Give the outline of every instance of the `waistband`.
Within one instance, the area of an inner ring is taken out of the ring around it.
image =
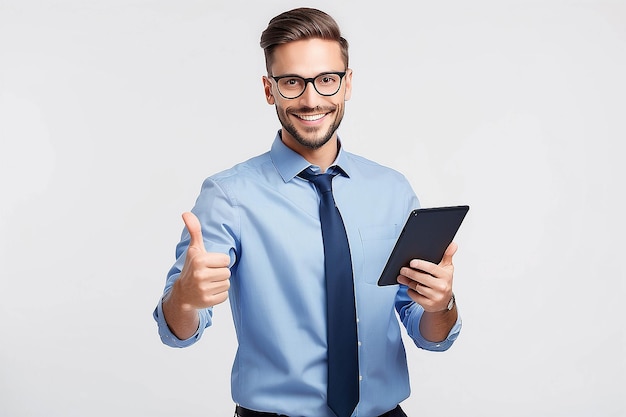
[[[272,413],[250,410],[240,406],[236,406],[235,417],[290,417],[285,415],[281,414]],[[379,416],[380,417],[406,417],[406,415],[403,411],[399,405],[394,409],[389,411]]]

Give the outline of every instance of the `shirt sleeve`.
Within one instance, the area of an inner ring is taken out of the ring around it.
[[[162,306],[164,297],[162,297],[154,311],[153,316],[157,323],[159,335],[164,344],[171,347],[183,348],[192,345],[200,339],[203,333],[205,328],[209,327],[212,323],[212,308],[200,310],[198,311],[199,317],[199,325],[197,330],[190,338],[183,340],[178,338],[170,329],[165,320]]]
[[[450,348],[459,335],[462,325],[462,320],[459,314],[456,322],[445,340],[440,342],[432,342],[425,339],[419,330],[419,326],[424,310],[422,306],[412,300],[408,295],[408,286],[400,285],[396,295],[395,306],[401,321],[406,329],[407,333],[418,347],[430,351],[444,351]],[[413,209],[421,207],[419,200],[407,182],[408,192],[409,197],[407,200],[407,212]]]
[[[222,187],[210,178],[204,181],[201,191],[192,210],[199,220],[201,225],[205,248],[209,252],[227,253],[230,257],[230,268],[236,260],[238,236],[239,233],[237,211],[234,205]],[[170,329],[165,319],[162,306],[163,298],[167,295],[178,278],[184,264],[187,251],[190,241],[189,234],[185,227],[182,233],[180,242],[176,245],[176,261],[168,273],[163,295],[159,301],[153,313],[153,317],[157,323],[159,335],[163,343],[172,347],[187,347],[198,341],[206,328],[212,325],[213,313],[212,308],[198,310],[199,318],[199,325],[194,335],[184,340],[177,338]]]
[[[459,313],[457,320],[445,340],[440,342],[432,342],[425,339],[422,335],[419,329],[420,321],[424,311],[422,306],[410,299],[407,293],[408,287],[400,285],[396,299],[396,309],[402,322],[406,329],[408,334],[418,347],[430,351],[444,351],[450,348],[459,335],[462,325],[462,321]]]

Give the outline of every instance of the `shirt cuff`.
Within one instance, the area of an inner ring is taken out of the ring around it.
[[[158,325],[158,331],[162,342],[166,345],[172,347],[182,348],[190,346],[197,342],[203,334],[205,328],[210,326],[212,323],[212,311],[209,309],[199,310],[199,326],[195,333],[187,339],[179,339],[170,329],[164,317],[163,308],[163,299],[162,297],[153,313],[153,316]]]
[[[417,346],[423,349],[431,351],[444,351],[450,348],[459,335],[462,325],[462,320],[460,314],[458,314],[456,322],[445,339],[439,342],[433,342],[428,340],[423,337],[419,329],[419,326],[424,310],[419,304],[415,303],[409,308],[417,309],[406,316],[410,318],[410,323],[407,325],[412,329],[409,333]]]

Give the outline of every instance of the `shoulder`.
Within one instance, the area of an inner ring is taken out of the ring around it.
[[[344,158],[347,169],[346,171],[350,179],[346,184],[350,183],[350,194],[353,199],[374,198],[370,203],[374,205],[381,201],[396,201],[398,205],[402,207],[402,214],[409,208],[418,207],[419,201],[412,186],[404,174],[392,168],[358,155],[346,152]]]
[[[393,168],[384,165],[359,155],[354,154],[349,152],[345,152],[345,157],[348,162],[350,171],[350,175],[370,181],[371,180],[387,181],[396,182],[409,183],[404,174]]]
[[[262,175],[266,172],[274,169],[268,152],[251,158],[245,161],[239,163],[229,168],[211,175],[204,180],[203,187],[209,184],[213,184],[224,187],[230,187],[238,183],[245,183],[255,179]]]
[[[284,182],[277,170],[268,152],[254,157],[208,177],[203,181],[200,194],[206,198],[219,198],[227,200],[231,206],[238,206],[252,204],[269,191],[279,189],[284,186]]]

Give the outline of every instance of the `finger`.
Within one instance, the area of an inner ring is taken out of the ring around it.
[[[399,283],[407,286],[407,295],[414,301],[422,306],[427,311],[441,311],[442,309],[441,305],[446,296],[443,296],[441,292],[421,284],[417,281],[411,280],[410,278],[401,275],[397,279]],[[449,300],[448,296],[447,300]]]
[[[421,292],[427,291],[427,287],[422,286],[417,282],[403,275],[399,275],[397,278],[397,283],[407,286],[407,293],[411,299],[421,304],[428,298]]]
[[[201,226],[199,221],[195,214],[189,212],[185,212],[182,216],[186,227],[190,235],[190,247],[195,247],[205,251],[204,243],[202,235]]]
[[[220,304],[224,302],[228,299],[228,295],[229,295],[228,291],[224,291],[224,292],[217,293],[212,295],[208,297],[206,297],[205,301],[206,305],[212,307],[216,305]]]
[[[417,259],[413,259],[408,266],[416,272],[429,275],[434,276],[437,269],[437,265],[428,261]]]
[[[423,286],[427,286],[429,281],[433,279],[431,275],[426,272],[419,270],[414,269],[410,267],[403,267],[400,271],[400,276],[402,276],[409,280],[411,284],[415,283]]]
[[[413,281],[409,278],[404,275],[400,274],[402,275],[398,275],[397,280],[398,283],[406,286],[410,286]]]
[[[230,278],[230,270],[228,269],[230,262],[230,256],[226,254],[222,253],[207,253],[205,257],[205,262],[207,267],[216,268],[224,268],[226,269],[222,272],[227,275],[224,279]]]
[[[204,293],[211,296],[223,293],[228,291],[230,287],[230,281],[229,276],[222,276],[223,279],[218,279],[218,277],[214,277],[215,280],[203,283],[201,287]]]
[[[406,267],[401,269],[401,273],[398,278],[398,282],[402,284],[407,286],[423,295],[431,294],[433,287],[437,285],[439,280],[431,275],[416,271]]]
[[[447,248],[441,261],[439,264],[441,266],[445,266],[452,265],[452,259],[458,248],[458,245],[454,242],[452,242]]]

